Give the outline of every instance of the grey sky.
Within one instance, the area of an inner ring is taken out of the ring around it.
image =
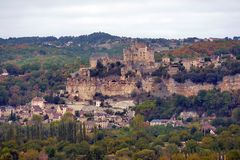
[[[0,36],[5,38],[10,37],[35,36],[62,36],[69,35],[76,36],[100,31],[109,33],[114,35],[136,37],[148,37],[157,38],[161,37],[168,38],[180,38],[197,36],[198,37],[231,37],[240,35],[240,0],[37,0],[0,0]]]

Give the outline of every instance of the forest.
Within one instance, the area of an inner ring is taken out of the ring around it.
[[[140,160],[187,160],[219,160],[223,157],[229,160],[236,160],[240,158],[240,127],[238,123],[235,124],[231,123],[226,126],[220,125],[217,130],[216,135],[211,135],[209,132],[203,133],[197,124],[193,124],[187,127],[157,126],[151,127],[146,124],[142,115],[138,114],[133,120],[129,128],[125,128],[104,130],[95,128],[90,132],[87,131],[87,124],[76,121],[71,114],[66,113],[60,121],[49,123],[51,124],[42,124],[41,117],[35,115],[32,119],[32,123],[25,126],[20,126],[14,123],[10,124],[0,124],[0,159],[3,160],[36,160],[39,158],[47,157],[51,160],[78,159],[90,160],[113,159],[125,160],[129,159]],[[234,114],[233,119],[238,118],[239,121],[240,115],[238,110],[238,114]]]

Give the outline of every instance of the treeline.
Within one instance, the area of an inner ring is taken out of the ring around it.
[[[175,94],[171,96],[164,98],[158,98],[151,100],[146,101],[141,104],[136,106],[135,111],[139,114],[144,115],[145,119],[146,120],[150,121],[153,119],[159,119],[170,118],[172,117],[174,113],[178,114],[183,111],[195,111],[199,113],[200,114],[207,113],[208,115],[215,114],[220,117],[230,117],[232,113],[230,112],[235,108],[240,107],[239,92],[234,93],[226,92],[228,91],[222,92],[218,90],[214,89],[215,90],[205,91],[200,91],[197,96],[186,97],[181,95],[177,95]]]
[[[44,37],[24,37],[16,38],[0,39],[0,44],[16,45],[17,44],[37,44],[48,43],[50,42],[56,44],[63,44],[68,42],[71,41],[75,43],[93,43],[105,42],[108,40],[118,40],[121,38],[116,36],[101,32],[97,32],[89,35],[84,35],[76,37],[72,36],[66,36],[58,38],[52,36]]]
[[[180,83],[184,83],[186,80],[190,80],[195,83],[207,83],[216,84],[223,79],[224,76],[232,76],[240,73],[240,62],[238,61],[227,61],[223,63],[220,66],[216,68],[215,67],[210,65],[210,66],[203,68],[190,68],[192,69],[188,72],[187,72],[183,70],[179,72],[175,75],[173,77],[174,80]]]
[[[0,82],[0,106],[5,105],[13,105],[11,106],[23,105],[31,101],[31,99],[37,96],[40,96],[48,94],[51,95],[53,91],[57,92],[58,90],[65,89],[65,83],[67,75],[66,75],[61,71],[57,71],[47,70],[49,71],[36,70],[22,76],[9,76],[4,80]],[[58,99],[53,100],[49,99],[49,101],[58,101]]]
[[[214,52],[215,55],[224,56],[230,54],[232,54],[237,57],[238,60],[240,57],[240,45],[236,45],[238,46],[234,46],[228,49],[224,48],[221,48]]]
[[[187,128],[174,128],[170,126],[160,126],[150,127],[145,124],[142,116],[138,115],[134,118],[129,128],[105,130],[98,129],[95,127],[92,132],[86,132],[85,125],[74,120],[69,113],[63,117],[61,121],[49,124],[41,124],[38,116],[33,117],[32,124],[25,126],[19,126],[15,124],[0,124],[1,139],[0,148],[0,160],[23,159],[37,159],[40,157],[47,157],[51,160],[70,160],[74,159],[95,160],[111,159],[156,160],[199,160],[203,159],[210,160],[214,159],[219,160],[225,157],[229,160],[235,160],[240,158],[240,125],[231,125],[227,127],[218,128],[217,135],[214,136],[208,133],[208,132],[204,134],[199,127],[194,125]]]
[[[42,117],[37,115],[33,115],[32,119],[29,121],[27,126],[20,126],[16,123],[17,124],[14,123],[10,125],[2,124],[2,127],[7,126],[5,130],[1,130],[1,134],[0,137],[1,141],[5,141],[16,140],[18,144],[19,143],[23,143],[28,140],[41,140],[46,139],[49,137],[56,137],[58,140],[63,141],[68,141],[72,143],[76,143],[87,139],[86,134],[86,127],[85,123],[77,122],[74,120],[74,116],[69,113],[66,113],[62,118],[62,120],[58,122],[53,122],[49,124],[45,125],[46,124],[42,124],[43,119]]]

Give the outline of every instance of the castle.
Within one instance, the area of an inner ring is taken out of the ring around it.
[[[83,100],[89,100],[93,98],[96,93],[100,93],[107,96],[131,96],[132,93],[141,91],[140,88],[145,88],[145,90],[150,90],[146,81],[147,77],[146,76],[144,82],[142,82],[144,78],[144,74],[149,73],[149,71],[153,71],[159,67],[155,65],[154,57],[154,53],[144,44],[135,42],[129,47],[123,50],[123,59],[112,59],[106,55],[100,56],[93,56],[89,59],[90,67],[88,68],[80,68],[80,70],[72,75],[70,79],[68,77],[66,89],[70,96],[71,97],[78,97]],[[98,67],[98,63],[105,67],[105,72],[110,74],[103,77],[95,76],[94,77],[93,72],[99,72]],[[115,65],[115,70],[111,67]]]
[[[135,43],[128,48],[123,50],[123,59],[124,63],[129,64],[136,64],[153,65],[155,63],[154,56],[153,52],[144,44],[142,43]]]
[[[210,90],[214,88],[218,88],[222,91],[227,91],[240,89],[240,75],[230,76],[224,77],[223,81],[215,85],[206,83],[204,84],[196,84],[190,81],[183,83],[178,83],[171,78],[166,79],[162,78],[156,82],[156,78],[151,74],[162,66],[168,65],[168,73],[170,76],[175,74],[178,72],[178,68],[174,66],[176,62],[176,60],[170,63],[170,59],[163,58],[162,63],[155,63],[154,54],[148,46],[144,44],[135,42],[129,47],[123,50],[123,58],[111,58],[106,55],[100,56],[93,56],[89,59],[90,67],[86,68],[82,68],[77,72],[73,73],[67,80],[66,90],[70,98],[75,98],[83,100],[91,100],[98,94],[111,97],[116,96],[129,97],[135,94],[147,93],[156,96],[167,96],[175,93],[187,96],[192,96],[197,94],[201,90]],[[201,60],[190,61],[181,60],[183,65],[187,71],[190,67],[195,65],[195,61],[201,66],[208,65],[200,59]],[[220,64],[216,63],[216,67]]]

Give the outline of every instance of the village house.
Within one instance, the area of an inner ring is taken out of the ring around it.
[[[100,100],[96,100],[95,105],[97,106],[95,107],[100,107],[102,103]]]
[[[32,114],[43,115],[43,111],[41,107],[38,105],[33,105],[32,108],[31,112],[32,110]]]
[[[102,121],[97,121],[95,122],[95,126],[98,128],[104,129],[108,128],[109,122],[110,121],[104,120]]]
[[[56,107],[56,111],[61,114],[63,115],[64,114],[67,112],[67,106],[61,105],[57,105]]]
[[[45,106],[46,101],[41,97],[36,97],[32,99],[31,104],[33,106],[38,106],[43,109]]]
[[[201,131],[205,134],[208,132],[211,134],[215,135],[216,129],[215,127],[210,124],[208,123],[210,122],[204,121],[201,123]]]
[[[179,118],[184,119],[182,120],[187,120],[189,118],[193,118],[194,119],[199,117],[200,116],[196,113],[198,112],[192,112],[188,111],[190,112],[185,111],[183,112],[181,112],[179,116]]]
[[[169,65],[171,61],[172,60],[168,57],[163,57],[162,59],[162,63],[166,65]]]
[[[167,125],[169,121],[169,119],[152,119],[154,120],[150,121],[150,126],[155,126],[162,125],[167,126]]]
[[[1,76],[8,76],[9,74],[7,70],[5,69],[3,69],[2,72]]]
[[[181,63],[184,67],[186,71],[190,71],[191,67],[193,66],[192,61],[191,59],[182,59]]]
[[[15,108],[14,108],[10,106],[4,106],[6,107],[1,107],[0,110],[0,116],[2,117],[6,117],[10,115],[11,113],[15,113]]]
[[[91,132],[95,126],[96,126],[94,121],[88,121],[84,122],[86,129],[88,132]]]

